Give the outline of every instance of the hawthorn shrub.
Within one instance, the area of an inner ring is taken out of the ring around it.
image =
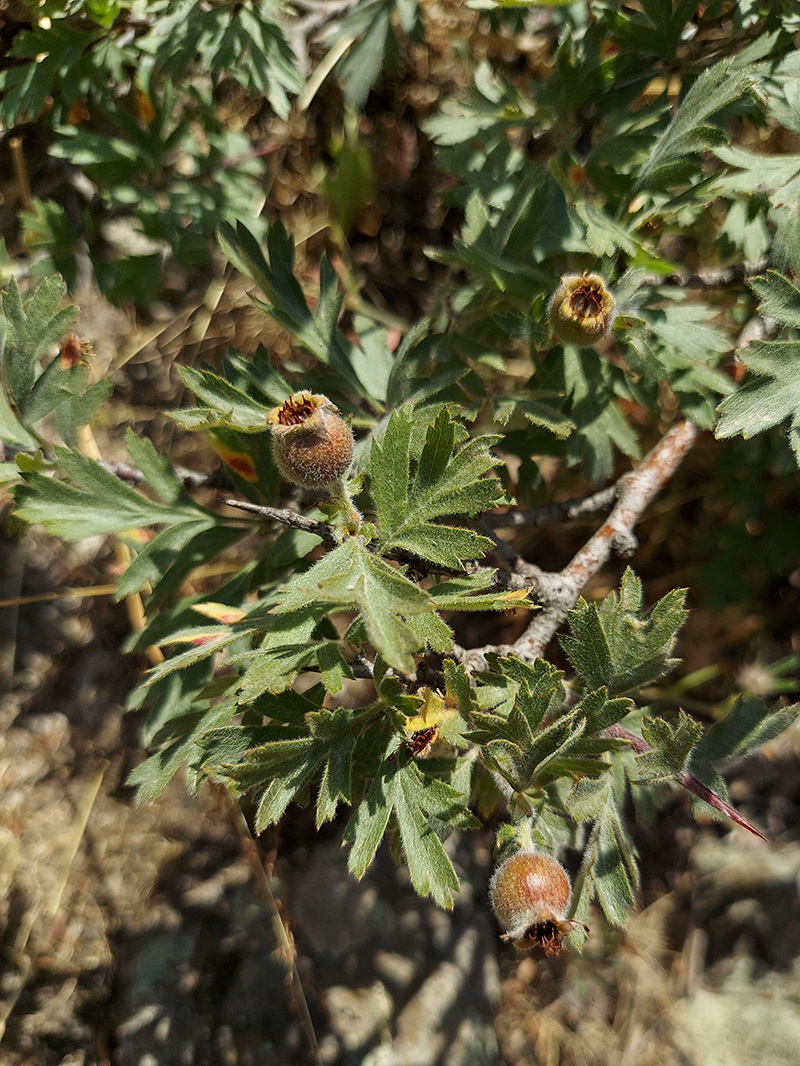
[[[129,699],[130,709],[147,711],[143,743],[152,751],[130,777],[142,801],[153,799],[182,768],[192,790],[211,779],[238,795],[254,792],[256,832],[280,820],[291,803],[314,805],[318,827],[346,810],[351,873],[362,877],[386,835],[418,892],[450,907],[459,883],[443,842],[453,833],[500,820],[495,895],[510,938],[557,952],[562,935],[580,945],[593,898],[618,926],[636,899],[639,869],[625,814],[667,781],[687,789],[703,812],[751,827],[729,805],[722,772],[794,722],[798,706],[773,706],[744,693],[707,729],[680,709],[658,716],[650,706],[653,684],[675,667],[675,639],[685,618],[683,589],[648,604],[636,572],[627,568],[617,591],[590,602],[581,595],[613,555],[635,556],[637,521],[702,434],[745,439],[769,430],[775,447],[800,464],[800,214],[796,192],[800,155],[760,151],[763,129],[800,135],[800,63],[793,43],[800,26],[792,3],[605,3],[554,6],[475,0],[485,33],[512,43],[526,36],[547,54],[535,77],[493,54],[473,64],[473,88],[442,99],[426,122],[445,195],[464,220],[452,244],[427,250],[440,271],[425,314],[397,335],[362,298],[352,314],[331,263],[323,256],[314,292],[295,274],[294,241],[280,222],[247,215],[230,197],[214,221],[230,265],[253,282],[253,302],[290,335],[303,358],[277,364],[266,349],[229,353],[220,366],[180,369],[196,404],[171,413],[182,430],[210,437],[223,469],[186,472],[146,438],[128,434],[129,463],[102,462],[88,454],[86,428],[110,397],[111,381],[94,379],[90,348],[71,332],[76,315],[59,276],[5,289],[0,426],[16,517],[68,540],[109,533],[123,539],[132,555],[116,596],[143,597],[147,621],[127,645],[155,661]],[[412,0],[359,0],[314,25],[307,81],[289,47],[299,23],[283,5],[193,3],[149,7],[140,24],[134,6],[61,4],[14,40],[15,65],[2,75],[4,121],[35,115],[54,94],[47,120],[89,176],[111,161],[99,135],[59,127],[80,83],[95,102],[116,69],[149,81],[150,99],[173,100],[190,115],[181,73],[204,69],[205,114],[213,114],[219,79],[231,78],[284,114],[307,105],[328,73],[357,112],[374,86],[427,38],[424,11]],[[563,570],[549,571],[500,532],[597,514],[597,528]],[[460,647],[452,629],[467,612],[516,614],[518,635],[508,643]],[[187,594],[187,578],[246,538],[248,550],[240,568],[208,594]],[[535,884],[507,886],[501,872],[524,867],[561,871],[544,904]],[[153,221],[159,211],[117,185],[117,167],[105,192]],[[110,94],[118,134],[132,122],[163,144],[147,115],[123,119],[124,94]],[[553,855],[581,854],[573,891]],[[80,81],[65,81],[67,46],[80,53]],[[592,488],[582,498],[564,499],[576,469]],[[561,671],[547,658],[556,635],[569,669]],[[368,682],[370,698],[354,699],[353,679]],[[509,911],[509,900],[525,900],[527,920]]]

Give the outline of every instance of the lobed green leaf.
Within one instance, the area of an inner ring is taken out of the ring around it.
[[[642,729],[643,738],[650,746],[651,750],[636,756],[636,763],[640,780],[650,782],[668,781],[677,778],[686,766],[692,750],[702,735],[702,725],[681,710],[677,722],[674,726],[662,718],[645,716]]]
[[[321,603],[341,608],[358,608],[365,625],[369,640],[388,663],[404,673],[411,673],[414,668],[412,653],[420,649],[420,643],[406,619],[410,616],[433,611],[433,603],[429,596],[401,573],[367,550],[358,538],[350,538],[323,558],[304,574],[295,575],[280,592],[276,613],[299,610],[308,603]]]
[[[496,462],[487,450],[495,438],[475,438],[455,447],[455,423],[446,409],[442,409],[427,430],[422,453],[412,473],[411,444],[413,422],[410,410],[402,409],[391,414],[382,442],[373,442],[370,463],[370,474],[379,527],[379,548],[384,554],[396,550],[408,551],[432,562],[452,568],[462,568],[464,559],[481,557],[493,546],[490,540],[469,530],[440,523],[443,517],[453,515],[473,515],[496,506],[503,499],[499,481],[484,476]]]
[[[620,596],[612,592],[601,604],[588,604],[582,598],[574,610],[569,612],[570,633],[561,637],[560,641],[571,664],[590,690],[606,687],[611,695],[620,695],[631,692],[656,679],[672,668],[676,661],[671,656],[678,631],[686,616],[684,605],[685,592],[673,589],[648,610],[641,609],[641,583],[628,567],[622,579]]]

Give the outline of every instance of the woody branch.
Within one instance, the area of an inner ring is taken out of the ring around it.
[[[484,668],[486,653],[514,654],[530,662],[542,656],[547,646],[589,582],[614,554],[629,558],[636,550],[637,542],[633,532],[645,509],[672,477],[697,438],[699,430],[691,421],[684,420],[670,429],[635,470],[620,479],[616,487],[616,502],[607,519],[561,572],[548,572],[517,557],[512,565],[517,575],[528,582],[534,595],[543,605],[522,635],[511,645],[492,646],[461,652],[462,661],[473,670]]]

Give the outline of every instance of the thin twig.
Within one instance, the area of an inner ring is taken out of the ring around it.
[[[281,509],[268,506],[254,504],[250,502],[226,498],[221,501],[226,506],[246,511],[264,519],[308,532],[318,536],[327,544],[334,547],[339,545],[340,539],[333,527],[327,523],[313,520],[288,509]]]
[[[666,285],[705,289],[723,288],[727,289],[735,285],[742,285],[750,278],[764,272],[769,266],[769,260],[765,258],[757,261],[732,264],[727,266],[699,271],[681,270],[667,276],[646,276],[641,283],[653,286],[662,286]]]
[[[231,484],[224,469],[208,472],[199,471],[179,466],[172,467],[175,474],[186,488],[200,488],[205,487],[230,488]],[[144,483],[146,478],[143,472],[129,464],[122,462],[113,462],[100,459],[98,463],[120,480],[130,484],[137,485]]]
[[[226,498],[221,501],[224,505],[244,510],[267,520],[279,523],[317,535],[327,544],[332,547],[337,547],[342,542],[339,535],[331,524],[311,519],[288,509],[282,509]],[[392,549],[382,554],[386,557],[408,566],[422,578],[434,574],[457,577],[479,572],[483,569],[475,561],[467,561],[463,568],[448,567],[442,564],[435,564],[403,549]],[[487,567],[492,572],[494,584],[504,588],[527,588],[530,583],[530,574],[517,577]],[[368,547],[372,549],[378,544],[374,540]]]
[[[493,528],[524,527],[540,526],[569,521],[606,510],[613,504],[618,494],[618,485],[615,483],[588,497],[571,498],[543,507],[525,510],[512,509],[502,513],[486,515],[486,523]]]
[[[18,135],[9,139],[8,144],[22,208],[26,211],[30,211],[32,206],[32,194],[22,142]]]
[[[36,594],[22,595],[8,598],[0,599],[0,608],[16,607],[35,603],[48,602],[72,598],[85,599],[83,598],[110,596],[117,591],[117,583],[94,586],[64,588]]]

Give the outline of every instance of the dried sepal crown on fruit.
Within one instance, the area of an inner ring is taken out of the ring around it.
[[[520,949],[539,946],[547,955],[555,956],[561,953],[561,941],[578,923],[566,918],[570,903],[572,891],[571,881],[564,867],[553,856],[533,850],[520,850],[503,862],[493,874],[489,888],[491,905],[498,922],[504,931],[503,938],[513,942]]]
[[[268,414],[267,421],[272,433],[273,452],[277,467],[285,479],[305,488],[324,489],[340,481],[351,465],[354,445],[352,432],[331,400],[323,395],[303,391],[294,394]]]
[[[564,275],[548,306],[548,320],[551,328],[560,341],[580,347],[591,347],[604,338],[611,327],[616,316],[616,301],[600,274],[589,274],[585,272],[581,275]]]

